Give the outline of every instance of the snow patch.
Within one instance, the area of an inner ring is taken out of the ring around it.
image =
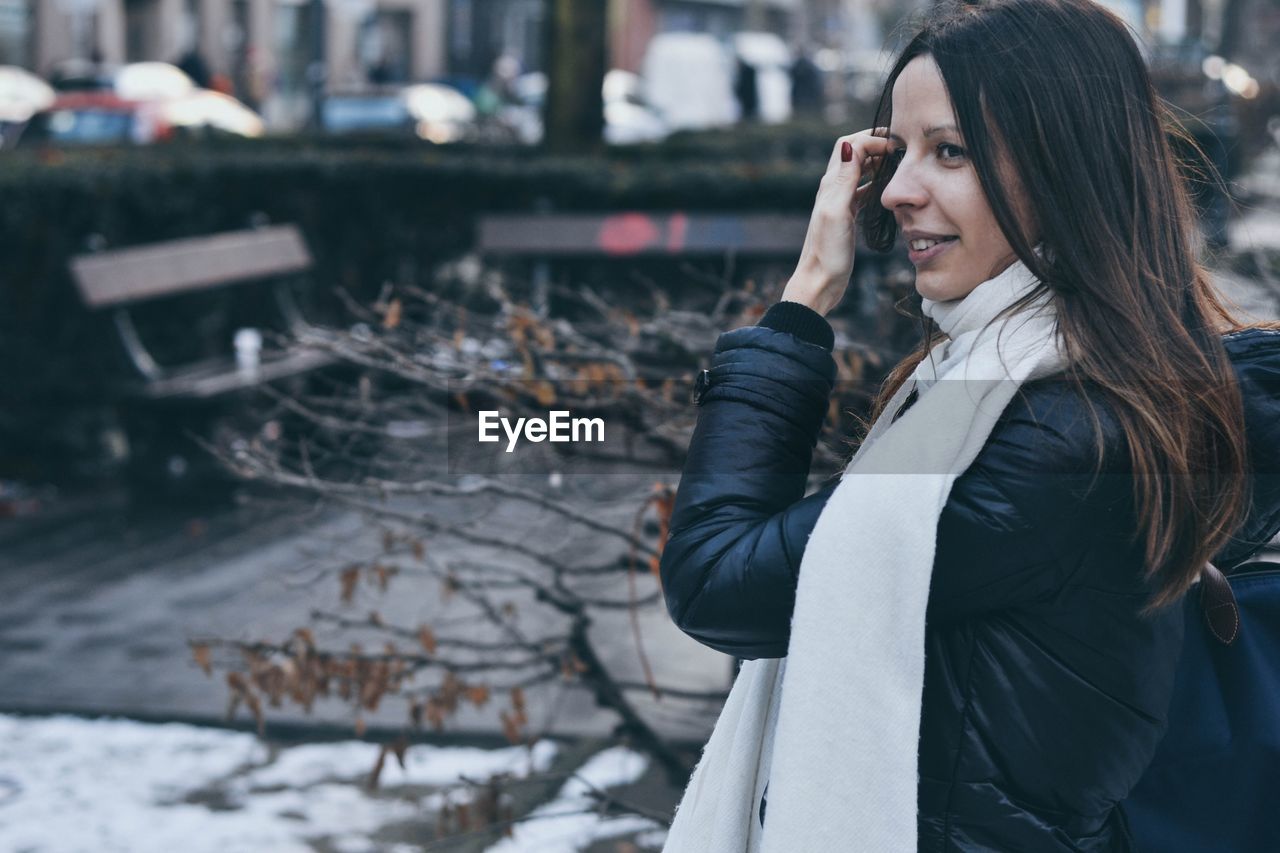
[[[488,853],[571,853],[599,840],[645,830],[666,830],[651,820],[637,816],[606,817],[592,812],[594,804],[589,795],[593,789],[603,790],[636,781],[645,773],[649,758],[624,747],[612,747],[590,758],[563,786],[554,800],[536,809],[528,818],[515,826],[513,836],[488,848]]]
[[[547,770],[558,749],[554,743],[540,740],[532,749],[517,747],[490,750],[412,745],[403,771],[392,757],[383,770],[381,795],[371,795],[363,786],[377,756],[378,746],[352,741],[282,748],[275,753],[251,734],[179,724],[150,724],[114,719],[89,720],[67,716],[37,718],[0,715],[0,832],[4,849],[32,853],[206,853],[314,853],[310,840],[321,839],[341,853],[409,853],[413,845],[374,843],[369,836],[388,824],[419,820],[426,831],[439,796],[398,795],[384,789],[411,785],[442,786],[503,771],[519,776]]]

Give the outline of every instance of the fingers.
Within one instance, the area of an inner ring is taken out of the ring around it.
[[[832,176],[857,181],[868,163],[869,158],[881,156],[889,150],[888,129],[883,127],[866,130],[840,137],[835,143],[828,165],[827,173]],[[847,151],[848,159],[844,159]]]

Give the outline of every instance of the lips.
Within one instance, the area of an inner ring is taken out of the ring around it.
[[[929,236],[919,235],[908,241],[908,258],[917,267],[934,259],[945,252],[959,240],[955,237]],[[911,248],[911,243],[922,239],[939,241],[924,249],[917,249]]]
[[[957,239],[953,236],[918,236],[907,240],[909,248],[915,249],[921,251],[928,249],[934,243]]]

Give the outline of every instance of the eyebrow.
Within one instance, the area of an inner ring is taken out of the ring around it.
[[[948,131],[957,133],[957,129],[954,125],[948,124],[946,125],[936,125],[925,128],[923,132],[923,137],[927,139],[932,136],[939,133]],[[905,142],[900,136],[891,132],[887,138],[895,140],[899,142]]]

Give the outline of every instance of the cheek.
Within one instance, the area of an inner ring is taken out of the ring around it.
[[[1007,245],[993,212],[975,181],[971,186],[966,186],[964,192],[956,195],[952,212],[952,221],[959,229],[967,254],[984,258],[989,255],[1005,253]]]
[[[958,201],[962,208],[959,214],[964,228],[971,232],[970,236],[980,241],[994,229],[998,233],[994,215],[990,208],[975,175],[964,182]]]

